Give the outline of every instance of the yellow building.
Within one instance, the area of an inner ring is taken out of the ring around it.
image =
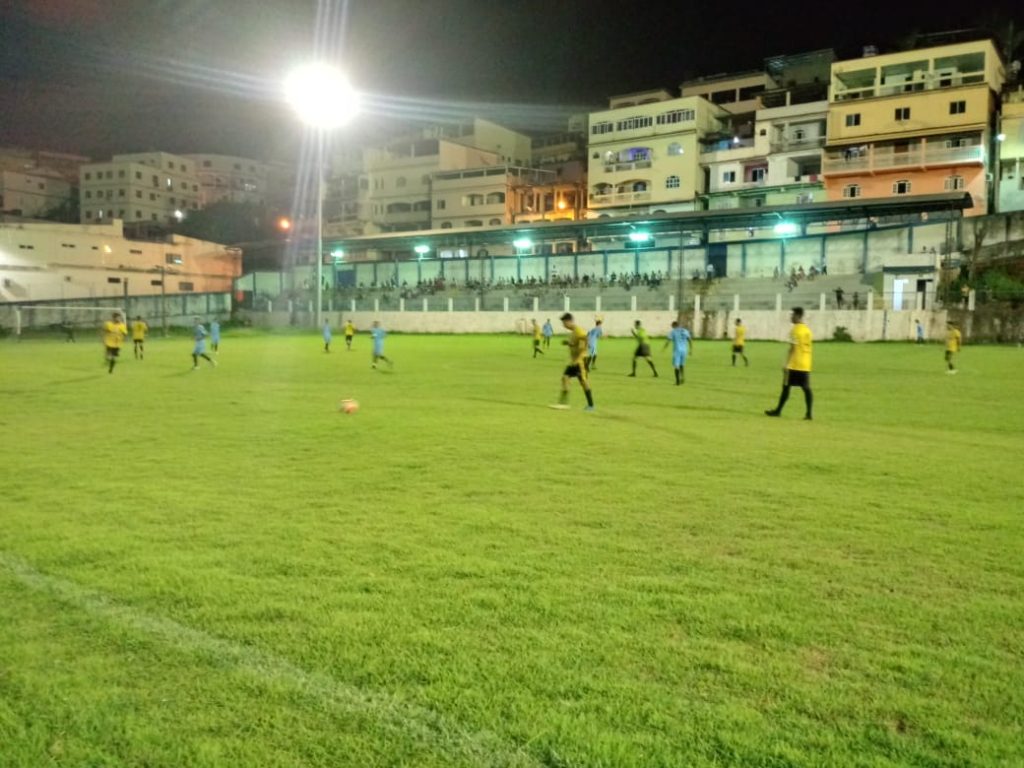
[[[725,111],[700,96],[674,98],[666,90],[611,98],[609,110],[591,113],[588,148],[589,209],[592,216],[695,210],[698,195],[704,192],[704,174],[700,164],[700,143],[708,135],[722,130]]]
[[[1015,91],[1005,94],[1003,99],[1001,120],[997,137],[999,156],[998,192],[998,208],[1000,212],[1024,210],[1024,85]]]
[[[821,164],[828,200],[927,194],[961,190],[971,193],[974,205],[967,215],[985,215],[994,204],[992,186],[994,125],[998,93],[1006,79],[1003,64],[995,46],[987,39],[832,63],[826,145]]]

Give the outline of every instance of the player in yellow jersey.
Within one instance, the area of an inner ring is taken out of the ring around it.
[[[345,322],[344,331],[345,341],[347,350],[351,351],[352,340],[355,334],[356,330],[351,320]]]
[[[108,365],[108,373],[112,373],[121,349],[123,341],[128,332],[127,328],[120,313],[114,312],[111,320],[104,323],[102,329],[102,336],[105,349],[105,358]]]
[[[744,351],[745,347],[745,341],[746,329],[741,319],[737,318],[735,324],[734,338],[732,348],[732,366],[735,367],[737,355],[743,358],[745,366],[749,366],[749,361],[746,356]]]
[[[651,369],[654,377],[658,377],[655,365],[651,357],[651,352],[648,332],[643,328],[640,320],[636,320],[633,328],[631,332],[637,342],[637,346],[635,350],[632,362],[632,370],[629,376],[634,378],[636,374],[637,360],[642,358],[647,362]]]
[[[803,388],[805,403],[805,420],[812,420],[813,397],[810,385],[810,374],[812,366],[812,337],[810,329],[803,321],[804,310],[796,306],[792,311],[790,320],[793,325],[790,335],[790,345],[784,369],[783,386],[777,406],[773,409],[764,411],[767,416],[779,417],[788,398],[791,385]]]
[[[955,374],[957,370],[955,363],[956,356],[962,346],[962,337],[961,333],[952,322],[948,322],[945,350],[945,360],[947,364],[947,374]]]
[[[144,359],[144,341],[149,329],[148,324],[139,316],[132,322],[131,328],[134,351],[134,357],[141,360]]]
[[[532,319],[533,345],[533,359],[538,355],[543,355],[544,353],[541,348],[542,332],[541,326],[538,324],[536,319]]]
[[[594,411],[594,402],[588,379],[585,361],[587,354],[587,332],[576,324],[572,314],[567,312],[560,317],[563,326],[569,331],[569,339],[564,342],[569,348],[569,364],[564,370],[561,382],[561,391],[558,405],[551,406],[558,409],[568,409],[568,393],[570,379],[578,379],[582,387],[587,401],[587,405],[584,410],[590,412]]]

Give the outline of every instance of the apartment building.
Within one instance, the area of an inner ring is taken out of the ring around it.
[[[700,145],[708,136],[721,133],[725,126],[726,110],[699,96],[675,98],[665,89],[611,98],[608,110],[591,113],[588,153],[588,206],[591,216],[610,216],[637,213],[695,210],[699,195],[704,193],[704,174],[700,165]]]
[[[249,158],[210,154],[194,154],[186,157],[193,163],[199,184],[199,205],[201,209],[218,202],[245,203],[264,205],[267,201],[269,167],[265,164]]]
[[[555,184],[556,176],[555,172],[514,166],[501,165],[434,173],[431,180],[433,207],[433,228],[445,229],[450,228],[502,226],[529,219],[516,217],[522,214],[531,214],[541,206],[546,198],[539,190]],[[563,218],[570,218],[573,210],[567,210],[563,200]],[[555,209],[557,205],[552,199],[551,208]],[[553,210],[548,218],[553,218]]]
[[[824,200],[823,183],[821,176],[821,149],[825,142],[827,101],[813,102],[762,109],[756,112],[754,136],[749,138],[731,137],[701,146],[701,162],[707,173],[707,208],[712,209],[736,208],[819,202]]]
[[[1004,64],[991,40],[979,40],[836,62],[832,64],[826,146],[821,167],[829,200],[928,194],[963,190],[971,195],[974,205],[966,215],[982,215],[994,209],[994,129],[999,92],[1005,79]]]
[[[1016,90],[1005,94],[1002,101],[1002,114],[997,136],[997,147],[999,154],[998,185],[998,211],[1003,212],[1024,210],[1024,85]]]
[[[38,218],[66,203],[72,193],[72,186],[56,172],[44,168],[31,167],[20,170],[0,169],[0,213],[27,218]]]
[[[457,124],[432,126],[362,152],[361,169],[356,173],[349,161],[334,173],[330,182],[330,205],[332,212],[324,228],[328,236],[370,234],[428,229],[465,220],[476,221],[509,220],[511,215],[505,209],[505,204],[463,205],[463,194],[445,193],[435,197],[433,191],[434,177],[439,174],[456,174],[445,178],[446,190],[453,185],[466,188],[467,199],[476,200],[477,193],[492,201],[500,191],[506,201],[512,198],[507,181],[522,175],[508,170],[528,166],[531,158],[530,137],[479,118]],[[493,168],[493,174],[470,174],[459,180],[458,173]]]
[[[82,223],[106,223],[114,219],[120,219],[129,225],[140,224],[167,224],[179,220],[199,207],[200,189],[194,161],[185,157],[162,152],[115,155],[110,161],[85,164],[80,167],[79,194]]]

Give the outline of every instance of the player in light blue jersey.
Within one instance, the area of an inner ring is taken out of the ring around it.
[[[677,320],[672,325],[672,329],[667,336],[666,347],[671,343],[673,350],[673,364],[676,385],[684,384],[685,366],[687,357],[692,350],[693,341],[689,330],[681,327]]]
[[[210,338],[212,350],[216,353],[219,349],[220,337],[220,323],[215,319],[211,321],[210,330]]]
[[[548,319],[543,326],[542,331],[543,339],[545,348],[549,348],[551,343],[551,339],[553,335],[553,327],[550,319]]]
[[[372,362],[372,368],[376,368],[377,361],[381,360],[387,363],[389,367],[393,367],[393,361],[386,357],[383,353],[384,340],[386,336],[386,330],[381,326],[379,321],[374,321],[370,332],[373,339]]]
[[[598,340],[603,337],[602,320],[597,319],[594,327],[587,334],[587,356],[585,359],[585,367],[588,372],[596,369],[596,361],[598,349]]]
[[[330,353],[330,346],[332,339],[332,332],[329,320],[325,319],[323,324],[322,335],[324,343],[324,353]]]
[[[205,327],[202,325],[199,317],[194,317],[193,333],[194,341],[194,347],[192,355],[194,364],[192,370],[198,370],[198,359],[201,357],[208,361],[212,366],[216,366],[216,361],[206,354],[206,337],[209,335]]]

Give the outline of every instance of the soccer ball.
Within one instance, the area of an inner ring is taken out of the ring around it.
[[[359,407],[359,403],[353,399],[342,399],[339,403],[339,411],[340,411],[346,414],[352,414],[358,411]]]

